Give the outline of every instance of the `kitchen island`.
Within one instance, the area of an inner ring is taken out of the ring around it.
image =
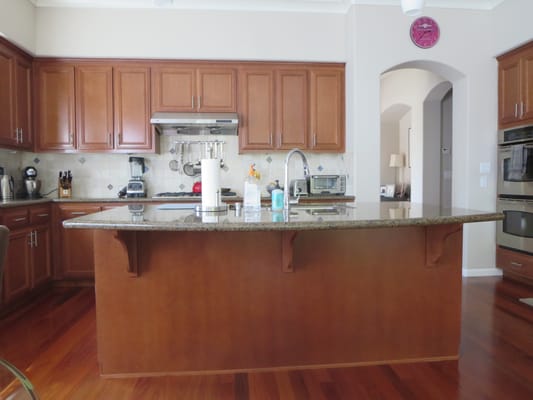
[[[216,214],[201,213],[177,204],[131,205],[64,221],[65,228],[94,230],[95,270],[98,358],[102,376],[114,377],[225,372],[457,359],[460,340],[462,232],[463,224],[503,219],[503,214],[465,210],[441,210],[435,207],[412,204],[349,203],[333,205],[303,205],[291,208],[291,214],[276,213],[264,208],[259,212],[228,211]]]

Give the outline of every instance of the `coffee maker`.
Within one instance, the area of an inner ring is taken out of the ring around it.
[[[135,198],[146,197],[146,189],[145,184],[142,178],[145,171],[144,158],[140,157],[129,157],[130,171],[131,178],[128,183],[126,191],[126,196],[129,198]]]

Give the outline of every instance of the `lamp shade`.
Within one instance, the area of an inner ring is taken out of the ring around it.
[[[405,162],[403,154],[391,154],[390,156],[389,167],[403,167],[405,166]]]
[[[416,16],[421,14],[422,13],[422,9],[424,6],[424,0],[401,0],[401,6],[403,13],[409,16]]]

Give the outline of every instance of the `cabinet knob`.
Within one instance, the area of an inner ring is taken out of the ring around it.
[[[523,267],[523,264],[518,262],[511,261],[511,266],[519,268]]]

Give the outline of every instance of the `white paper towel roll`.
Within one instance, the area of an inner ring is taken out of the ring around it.
[[[220,162],[218,159],[202,159],[201,162],[202,190],[202,208],[212,207],[216,207],[220,205],[220,176],[219,178]]]

